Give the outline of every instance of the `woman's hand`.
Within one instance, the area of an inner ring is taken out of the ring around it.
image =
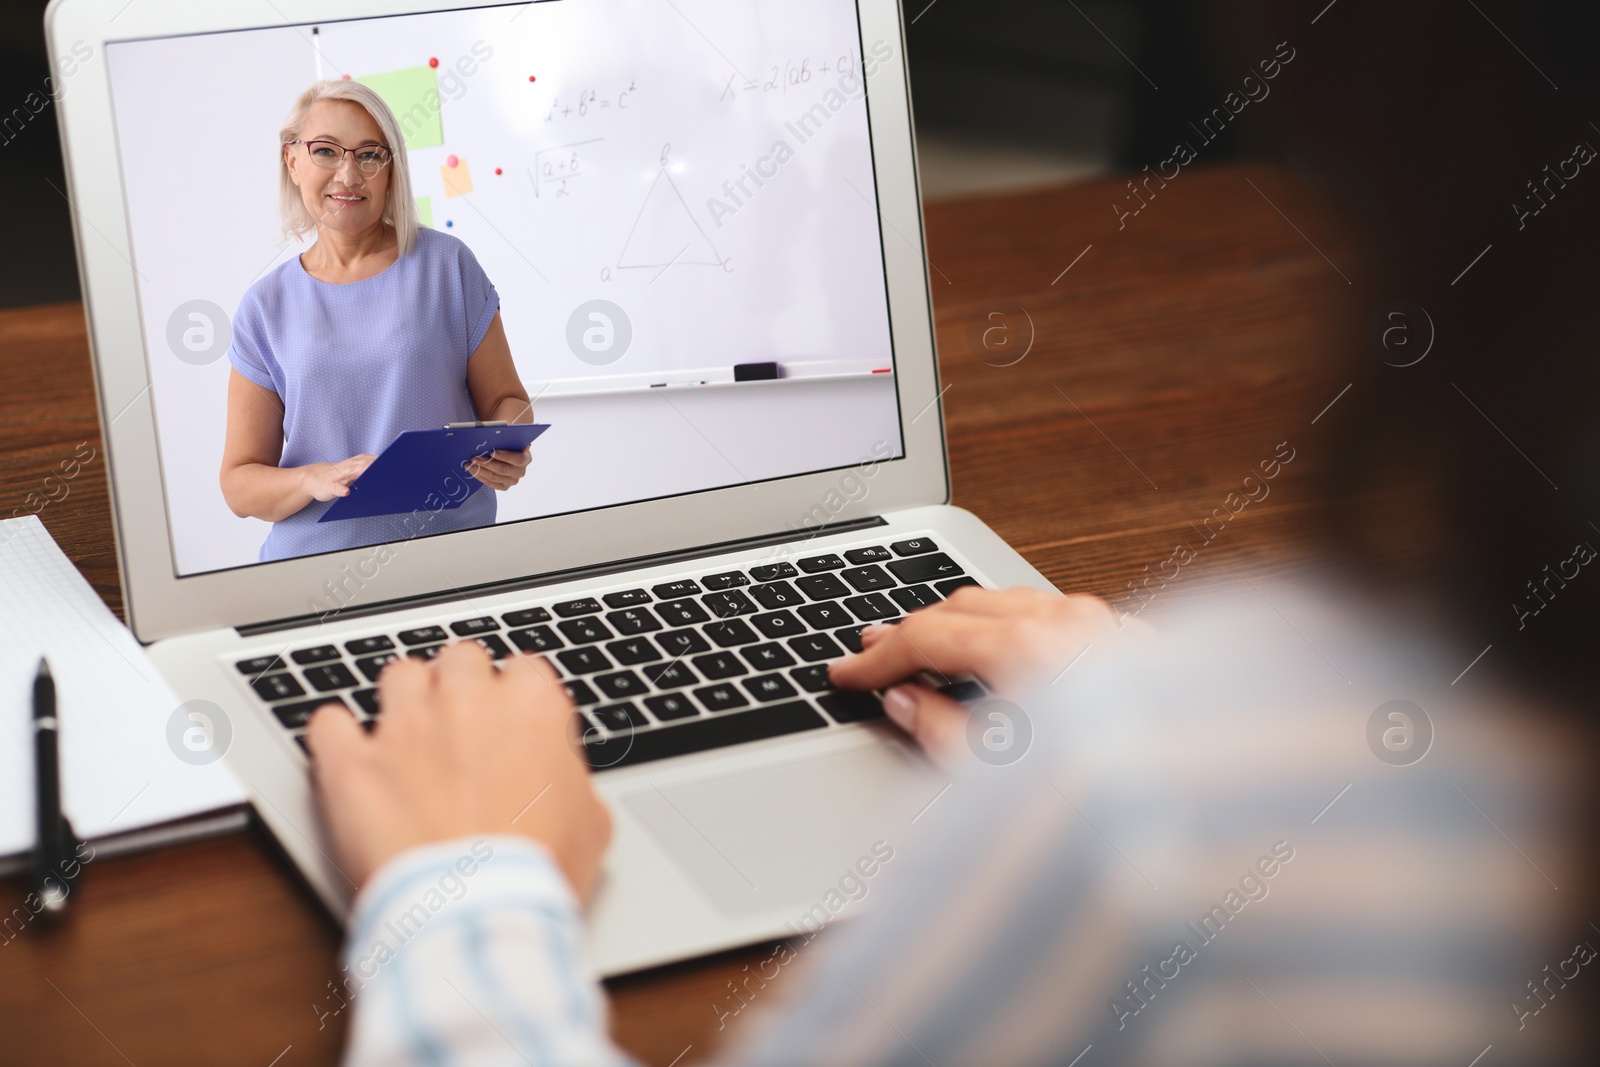
[[[474,457],[464,464],[465,471],[491,488],[502,491],[508,490],[523,478],[531,459],[531,445],[528,450],[516,451],[496,450],[486,457]]]
[[[385,666],[378,681],[382,711],[375,732],[367,734],[346,709],[335,704],[316,711],[307,730],[316,793],[342,870],[359,887],[388,860],[414,846],[476,834],[521,834],[544,845],[581,898],[596,879],[611,832],[610,815],[593,790],[586,761],[577,753],[571,702],[551,665],[541,658],[516,655],[506,658],[497,672],[480,644],[469,640],[448,646],[430,663],[404,657]]]
[[[862,631],[863,652],[833,663],[829,677],[839,688],[876,690],[885,687],[884,706],[890,717],[916,738],[929,755],[945,764],[958,759],[969,715],[964,707],[932,688],[907,679],[925,669],[949,676],[975,674],[1008,698],[1022,698],[1038,686],[1052,681],[1096,640],[1110,640],[1121,628],[1108,604],[1095,596],[1063,596],[1029,588],[994,590],[963,586],[945,601],[914,612],[896,625],[875,625]]]
[[[349,485],[360,476],[375,459],[374,455],[360,454],[335,463],[315,463],[302,468],[302,488],[316,501],[326,501],[349,495]]]

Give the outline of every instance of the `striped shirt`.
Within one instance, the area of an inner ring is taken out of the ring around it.
[[[1575,1062],[1576,998],[1569,990],[1600,938],[1567,904],[1578,861],[1564,822],[1583,768],[1559,721],[1495,683],[1486,663],[1452,683],[1470,654],[1404,638],[1326,599],[1283,592],[1218,602],[1162,620],[1161,635],[1126,647],[1102,641],[1045,691],[1002,711],[1021,742],[1015,751],[973,760],[906,832],[876,879],[870,913],[809,945],[810,933],[779,943],[751,986],[752,1010],[725,1017],[727,1065],[1196,1064],[1535,1064]],[[419,848],[387,866],[360,895],[346,951],[347,970],[360,973],[350,1064],[614,1064],[631,1062],[608,1041],[602,993],[581,959],[581,912],[544,850],[524,839],[494,837]]]

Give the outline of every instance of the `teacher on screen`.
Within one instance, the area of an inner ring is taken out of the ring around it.
[[[314,230],[315,242],[306,252],[275,267],[246,292],[233,322],[225,445],[220,477],[223,496],[234,513],[274,523],[258,558],[269,561],[493,524],[496,513],[495,493],[476,492],[457,508],[423,512],[421,525],[410,515],[351,519],[318,524],[318,518],[400,432],[474,420],[531,423],[531,403],[515,369],[499,313],[498,293],[464,242],[419,224],[400,129],[389,107],[373,90],[353,80],[318,81],[296,100],[281,135],[280,198],[285,234],[292,239]],[[520,481],[529,462],[528,452],[497,451],[467,464],[463,474],[502,492]],[[469,483],[438,486],[439,500],[460,499]]]

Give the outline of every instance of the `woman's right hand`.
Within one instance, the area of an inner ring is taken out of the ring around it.
[[[315,463],[302,468],[302,487],[314,500],[324,502],[349,495],[349,484],[359,477],[375,459],[375,455],[360,454],[335,463]]]

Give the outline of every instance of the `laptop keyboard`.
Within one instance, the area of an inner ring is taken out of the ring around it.
[[[339,700],[370,729],[382,717],[376,682],[384,666],[402,656],[430,659],[448,642],[472,637],[497,661],[518,652],[546,655],[572,697],[590,766],[600,770],[878,717],[884,712],[876,695],[835,690],[827,680],[828,663],[860,648],[859,632],[871,622],[893,623],[911,611],[938,602],[961,586],[979,584],[929,538],[920,537],[779,562],[759,564],[536,606],[304,647],[237,661],[252,690],[304,749],[303,727],[316,707]],[[942,687],[956,700],[973,700],[987,692],[978,681],[963,680]]]

